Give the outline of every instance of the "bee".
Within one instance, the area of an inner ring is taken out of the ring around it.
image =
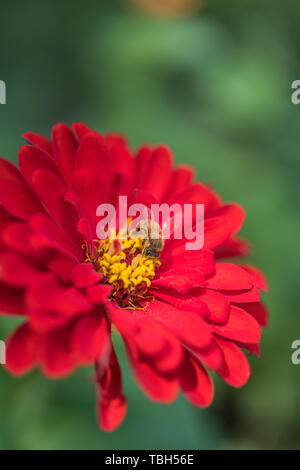
[[[159,258],[160,253],[163,249],[165,244],[159,224],[153,221],[149,221],[145,220],[140,222],[132,233],[131,235],[134,237],[139,237],[143,239],[143,255],[147,257]]]

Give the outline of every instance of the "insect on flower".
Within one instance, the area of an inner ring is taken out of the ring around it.
[[[158,223],[153,221],[146,220],[142,221],[137,225],[135,230],[130,233],[133,238],[137,238],[141,237],[143,241],[143,256],[150,257],[159,258],[160,254],[164,247],[165,242],[162,236],[162,232],[160,227]]]

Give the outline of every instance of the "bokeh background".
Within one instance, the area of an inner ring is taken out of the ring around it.
[[[261,358],[251,358],[252,376],[249,384],[240,390],[231,389],[216,378],[216,400],[208,410],[196,409],[181,397],[172,405],[160,405],[149,402],[135,384],[120,344],[118,350],[124,372],[125,391],[129,402],[128,416],[121,428],[109,435],[98,430],[94,411],[95,397],[90,370],[80,370],[73,377],[60,381],[46,381],[37,371],[21,379],[11,378],[0,366],[0,449],[300,449],[300,367],[291,363],[291,342],[300,338],[299,233],[300,107],[291,104],[291,82],[300,78],[300,4],[295,0],[205,0],[85,0],[61,1],[60,0],[1,2],[0,47],[0,78],[7,83],[7,105],[0,105],[0,155],[16,162],[22,132],[32,130],[49,135],[51,126],[58,121],[70,122],[81,120],[101,132],[112,130],[127,134],[133,148],[144,142],[167,143],[173,150],[177,161],[195,165],[198,179],[212,184],[225,200],[239,201],[247,210],[247,219],[242,233],[253,245],[251,260],[265,271],[270,283],[270,293],[265,297],[271,314],[269,328],[263,333]],[[16,320],[0,317],[0,338],[4,339]]]

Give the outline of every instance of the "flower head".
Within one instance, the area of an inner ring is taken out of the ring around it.
[[[215,371],[231,386],[240,387],[246,383],[250,374],[248,361],[242,349],[258,355],[261,327],[267,325],[267,312],[260,300],[260,289],[267,290],[266,282],[260,271],[253,266],[220,260],[246,255],[247,244],[236,236],[244,220],[244,210],[235,203],[224,204],[215,192],[203,184],[193,182],[193,170],[185,165],[174,167],[170,150],[164,146],[153,148],[147,144],[133,154],[123,137],[112,135],[102,136],[81,123],[75,123],[72,129],[62,123],[54,126],[51,140],[31,132],[24,134],[29,144],[21,146],[19,153],[19,169],[4,159],[0,159],[0,311],[25,317],[24,323],[10,336],[7,348],[7,370],[16,375],[24,374],[37,365],[48,378],[60,378],[72,373],[77,367],[94,364],[100,426],[109,432],[120,424],[126,414],[126,401],[122,391],[121,372],[111,339],[111,330],[122,336],[135,378],[150,399],[166,403],[174,401],[180,390],[196,406],[207,407],[213,400],[213,383],[208,372]],[[131,204],[140,203],[149,208],[152,203],[183,204],[204,204],[204,247],[195,251],[186,251],[186,239],[164,239],[159,226],[156,242],[146,241],[137,229],[123,232],[121,228],[101,239],[97,235],[97,209],[102,202],[116,206],[119,196],[126,196]]]

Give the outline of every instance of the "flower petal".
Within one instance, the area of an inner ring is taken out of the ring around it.
[[[195,170],[187,165],[180,165],[174,170],[173,170],[171,182],[167,197],[169,198],[177,192],[180,192],[187,188],[191,183],[193,179],[195,174]]]
[[[66,182],[69,187],[72,185],[73,171],[78,143],[71,129],[66,125],[62,123],[57,123],[53,128],[52,132],[53,150],[53,154],[57,161]]]
[[[40,358],[41,362],[41,368],[46,377],[54,379],[65,377],[71,374],[74,370],[77,364],[70,343],[71,333],[71,329],[68,324],[66,327],[53,331],[45,335],[41,348]]]
[[[81,122],[77,122],[72,124],[72,127],[79,141],[81,141],[85,135],[92,131],[91,130],[91,129],[83,123]]]
[[[201,278],[203,274],[208,275],[214,273],[215,269],[214,256],[212,252],[207,250],[200,250],[198,251],[189,251],[177,256],[171,259],[166,261],[162,266],[160,270],[161,275],[167,275],[168,271],[175,268],[178,272],[179,277],[180,275],[181,269],[185,269],[187,265],[191,271],[198,272]]]
[[[0,312],[7,314],[25,315],[24,295],[24,291],[21,289],[17,289],[9,286],[3,283],[0,283]]]
[[[166,194],[170,180],[171,180],[172,168],[173,157],[169,149],[163,146],[158,146],[152,153],[144,169],[143,174],[143,183],[141,187],[143,191],[151,193],[158,201],[161,201],[164,195]]]
[[[163,375],[154,370],[148,362],[143,361],[133,343],[127,343],[126,347],[131,366],[132,366],[136,379],[145,393],[153,400],[162,403],[171,403],[176,399],[178,392],[178,383],[177,379]]]
[[[22,135],[24,139],[34,145],[38,148],[46,152],[51,155],[52,153],[52,148],[51,141],[47,138],[41,135],[34,132],[27,132]]]
[[[112,346],[107,365],[104,364],[102,358],[96,362],[96,375],[98,399],[97,408],[99,426],[105,431],[110,432],[119,426],[124,419],[127,409],[126,399],[122,393],[122,381],[121,372],[117,358]]]
[[[86,315],[83,315],[78,318],[73,328],[71,339],[71,348],[81,364],[89,364],[93,362],[110,348],[110,331],[108,323],[103,310],[98,308]]]
[[[13,164],[5,159],[1,157],[0,158],[0,177],[3,178],[18,182],[22,184],[24,183],[24,180],[18,168]]]
[[[40,274],[40,271],[23,258],[13,252],[9,252],[0,257],[0,280],[12,286],[21,288],[29,285],[34,277]]]
[[[147,168],[148,162],[152,153],[152,147],[148,145],[144,145],[138,149],[137,153],[135,157],[135,184],[138,188],[142,188],[143,185],[144,173],[146,166]]]
[[[268,291],[268,283],[265,276],[264,275],[261,270],[254,266],[253,265],[243,264],[242,267],[249,273],[252,278],[254,285],[259,288],[265,291]]]
[[[6,355],[6,363],[5,367],[12,375],[21,375],[26,373],[32,369],[37,364],[38,358],[38,353],[40,341],[39,335],[31,329],[27,323],[25,323],[17,329],[9,339],[7,344]]]
[[[205,302],[202,302],[202,297],[198,296],[194,296],[191,294],[177,296],[175,292],[170,289],[170,290],[163,291],[161,288],[158,292],[154,290],[150,292],[160,299],[167,303],[172,305],[178,309],[192,311],[198,313],[204,319],[208,318],[209,312]]]
[[[102,280],[103,274],[96,271],[94,267],[91,263],[80,263],[73,269],[72,274],[72,279],[75,286],[79,288],[88,287],[98,283]]]
[[[198,287],[204,287],[205,283],[205,278],[202,272],[198,272],[198,271],[194,269],[191,271],[188,266],[183,266],[175,268],[164,273],[159,277],[151,282],[152,286],[159,287],[159,286],[172,288],[181,294],[186,294],[191,288]]]
[[[250,289],[254,286],[251,278],[249,274],[245,270],[240,267],[233,264],[227,263],[216,263],[216,270],[215,274],[210,277],[206,280],[206,287],[211,289],[220,290],[245,290]]]
[[[190,311],[186,311],[182,312],[181,310],[175,308],[169,304],[156,300],[147,307],[147,315],[148,315],[160,322],[182,340],[183,343],[196,349],[200,349],[208,345],[212,339],[207,323],[198,315],[194,312]]]
[[[221,217],[225,217],[228,221],[230,225],[231,229],[231,236],[235,235],[239,231],[243,224],[246,216],[245,211],[239,204],[235,203],[231,203],[220,206],[214,213],[214,216]]]
[[[25,179],[30,186],[32,176],[35,171],[44,169],[49,171],[55,175],[60,178],[60,174],[57,166],[55,162],[51,156],[38,148],[28,145],[24,145],[20,147],[18,157],[20,169]]]
[[[184,190],[175,194],[169,198],[165,201],[169,204],[177,203],[182,205],[187,203],[196,204],[196,203],[200,204],[204,204],[205,213],[206,212],[213,207],[218,206],[219,202],[214,192],[209,188],[205,185],[201,183],[195,183],[190,186]]]
[[[212,325],[211,327],[212,331],[220,336],[233,340],[239,341],[247,343],[257,343],[260,341],[261,331],[260,327],[257,321],[249,314],[240,308],[235,306],[231,306],[228,321],[225,325]]]
[[[252,302],[254,303],[239,304],[239,308],[240,307],[245,310],[256,319],[257,322],[263,327],[267,327],[268,325],[269,316],[268,311],[264,303],[260,302]]]
[[[187,352],[184,364],[183,364],[181,371],[180,380],[180,385],[182,389],[183,394],[196,406],[201,407],[206,407],[210,405],[213,399],[214,394],[214,390],[213,383],[211,379],[205,370],[199,362],[189,354]]]
[[[217,217],[207,218],[204,222],[204,248],[210,250],[214,249],[224,243],[229,238],[231,231],[229,224],[225,218]]]
[[[208,319],[213,323],[226,323],[228,319],[229,313],[229,300],[222,294],[216,291],[205,289],[199,298],[199,301],[203,302],[207,305],[209,312]]]
[[[253,289],[247,290],[232,290],[234,291],[229,290],[219,291],[220,292],[224,295],[229,302],[234,303],[241,303],[256,302],[260,301],[260,297],[261,295],[259,289],[255,287],[251,288]]]
[[[27,292],[27,305],[30,310],[54,312],[59,315],[73,317],[89,311],[92,307],[92,305],[88,300],[84,294],[80,293],[76,288],[64,287],[50,274],[46,273],[32,280],[30,287]]]
[[[4,178],[0,178],[0,203],[14,216],[24,220],[28,220],[33,215],[37,213],[44,213],[44,209],[38,200],[28,186],[22,183]]]
[[[87,288],[86,292],[89,300],[94,304],[97,305],[101,305],[105,303],[109,298],[112,291],[112,287],[113,286],[109,285],[98,284]]]
[[[250,369],[248,361],[245,355],[240,348],[231,342],[230,342],[219,338],[215,340],[222,350],[224,355],[225,363],[218,371],[218,372],[226,383],[235,387],[240,387],[246,384],[249,379],[250,375]]]

